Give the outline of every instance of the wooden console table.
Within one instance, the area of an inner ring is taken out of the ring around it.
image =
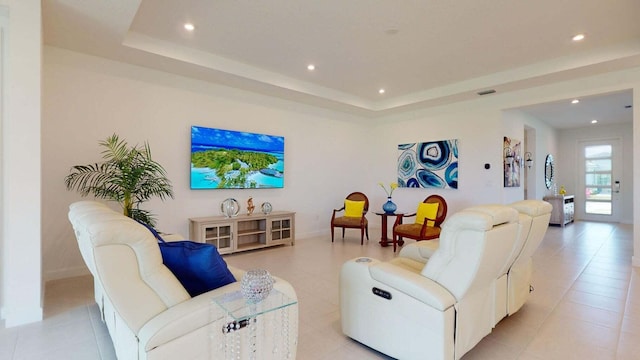
[[[268,214],[256,214],[248,215],[244,214],[229,218],[221,216],[190,218],[190,228],[189,232],[191,240],[215,245],[221,254],[238,252],[285,244],[294,246],[295,240],[295,212],[283,211],[275,211]]]

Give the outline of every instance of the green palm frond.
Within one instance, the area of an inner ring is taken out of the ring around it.
[[[119,202],[125,215],[153,226],[155,222],[151,213],[138,207],[143,203],[154,197],[158,197],[162,200],[173,197],[172,185],[166,174],[165,169],[158,163],[152,159],[150,147],[146,141],[142,147],[136,146],[130,147],[125,140],[121,140],[114,134],[98,144],[105,149],[101,152],[104,162],[94,164],[73,166],[69,175],[65,176],[65,183],[68,190],[77,190],[83,197],[92,194],[98,198]]]

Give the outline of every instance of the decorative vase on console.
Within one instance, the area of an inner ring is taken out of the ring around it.
[[[396,213],[395,212],[397,208],[396,204],[392,202],[392,198],[389,196],[386,203],[384,203],[382,207],[385,213],[390,214]]]
[[[379,184],[387,194],[387,202],[383,204],[382,208],[384,212],[388,214],[392,214],[396,211],[397,207],[395,203],[392,202],[392,194],[394,190],[398,187],[398,183],[391,183],[388,190],[382,182],[379,183]]]

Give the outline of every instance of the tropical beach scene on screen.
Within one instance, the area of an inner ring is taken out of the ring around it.
[[[282,188],[284,184],[284,137],[278,136],[195,126],[191,126],[191,189],[225,189],[233,188],[237,189],[248,188]]]

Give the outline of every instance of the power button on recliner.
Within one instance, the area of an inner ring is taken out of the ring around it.
[[[392,300],[392,296],[390,292],[380,289],[376,287],[373,287],[372,290],[373,294],[384,298],[388,300]]]

